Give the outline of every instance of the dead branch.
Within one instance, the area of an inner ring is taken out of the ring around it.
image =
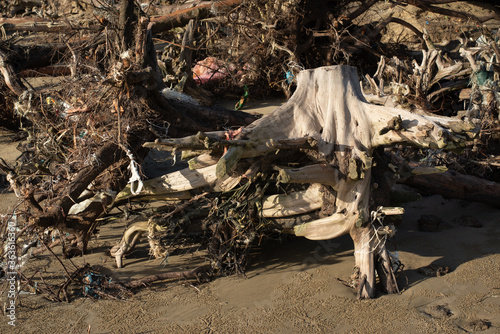
[[[34,18],[0,18],[0,24],[6,32],[38,32],[59,33],[63,33],[71,31],[80,31],[95,32],[100,30],[104,27],[98,24],[83,24],[80,22],[71,22],[67,21],[61,22],[53,22],[52,20],[36,17]]]
[[[315,240],[327,239],[350,233],[355,243],[356,251],[356,264],[366,279],[360,291],[362,297],[372,297],[375,290],[375,258],[383,255],[385,248],[381,240],[390,228],[381,226],[374,228],[375,218],[368,218],[403,213],[400,209],[377,208],[376,213],[370,212],[369,202],[372,195],[371,170],[373,163],[373,150],[379,146],[386,146],[402,142],[418,146],[453,149],[464,145],[463,135],[471,131],[471,127],[463,122],[449,118],[418,115],[399,109],[376,106],[366,103],[360,89],[355,69],[344,66],[334,66],[299,72],[297,79],[297,89],[289,101],[273,112],[243,129],[234,139],[222,141],[222,132],[161,141],[164,146],[200,150],[220,150],[220,145],[228,147],[217,163],[195,171],[185,170],[169,174],[154,182],[161,186],[154,191],[181,191],[195,187],[213,187],[214,183],[230,175],[236,180],[233,175],[241,164],[250,158],[265,157],[269,160],[281,150],[317,150],[318,161],[325,160],[326,164],[312,164],[298,168],[275,168],[279,172],[276,179],[282,183],[300,183],[313,184],[307,190],[264,197],[261,215],[267,217],[284,217],[291,214],[306,214],[325,206],[316,183],[331,187],[337,192],[333,198],[335,209],[327,215],[293,226],[294,234]],[[380,275],[385,275],[386,289],[391,292],[398,292],[389,266],[385,264],[377,270]],[[313,95],[308,87],[317,87]],[[235,202],[240,203],[249,200],[240,198]],[[218,145],[207,145],[208,140]],[[223,227],[215,227],[216,232]],[[243,188],[248,189],[250,182]]]
[[[127,282],[116,282],[107,284],[110,288],[122,286],[126,288],[131,289],[137,288],[154,282],[159,281],[171,279],[177,279],[196,278],[203,274],[207,272],[211,268],[208,266],[201,266],[194,269],[175,272],[169,272],[155,275],[147,276],[141,279],[136,280]]]
[[[27,89],[24,85],[19,79],[14,71],[6,53],[2,50],[0,50],[0,71],[2,74],[5,82],[13,94],[19,96]]]
[[[79,197],[82,193],[89,185],[93,181],[105,170],[112,164],[117,162],[123,158],[125,154],[121,149],[120,146],[114,143],[107,143],[96,153],[96,157],[92,165],[82,168],[82,170],[73,177],[73,181],[61,192],[61,198],[58,202],[51,205],[43,216],[36,217],[32,223],[40,227],[57,226],[64,222],[71,207],[77,202]]]
[[[483,23],[492,20],[500,20],[500,14],[494,11],[492,14],[481,17],[476,17],[470,13],[466,13],[445,8],[441,7],[434,6],[435,1],[428,0],[430,1],[415,1],[411,3],[412,5],[422,9],[428,11],[444,15],[455,17],[459,17],[467,20],[471,19],[479,23]]]
[[[229,7],[240,5],[243,0],[224,0],[222,1],[209,1],[203,2],[195,7],[182,9],[170,14],[161,16],[152,17],[150,22],[154,23],[153,32],[159,32],[169,30],[173,28],[186,25],[191,19],[198,19],[198,20],[210,17],[212,8],[217,11]]]

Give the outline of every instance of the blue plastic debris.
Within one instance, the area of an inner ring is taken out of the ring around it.
[[[101,291],[101,285],[105,282],[111,282],[111,278],[110,278],[105,275],[95,273],[91,272],[88,272],[84,277],[83,279],[84,287],[83,291],[85,296],[89,296],[93,298],[100,298],[98,291]]]

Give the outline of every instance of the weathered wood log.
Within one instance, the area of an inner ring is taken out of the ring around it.
[[[221,130],[225,128],[230,124],[233,126],[246,126],[259,117],[240,111],[229,110],[219,106],[206,107],[195,105],[185,102],[181,102],[174,100],[169,100],[166,107],[178,113],[178,117],[171,120],[171,126],[169,129],[169,136],[176,138],[201,131],[210,136],[212,130]],[[163,96],[158,91],[159,99],[158,103],[165,103]],[[224,134],[229,131],[221,131]],[[185,149],[192,149],[189,146]],[[172,116],[168,115],[170,120]],[[150,92],[156,92],[155,90]]]
[[[456,199],[460,199],[485,203],[496,207],[500,207],[500,184],[470,175],[465,175],[452,170],[439,172],[414,174],[404,181],[403,183],[429,194],[439,194],[446,198]]]
[[[188,150],[182,157],[183,159],[188,158],[190,154],[197,155],[201,155],[201,153],[187,153],[193,151],[205,152],[208,151],[213,153],[222,148],[239,146],[245,148],[238,159],[247,157],[246,149],[255,146],[253,142],[246,140],[229,140],[227,139],[231,131],[217,131],[213,132],[199,132],[195,135],[181,138],[174,138],[159,140],[152,142],[148,142],[143,145],[144,147],[167,151]],[[317,150],[318,139],[308,136],[307,137],[283,139],[269,139],[261,148],[264,153],[270,150],[287,149],[304,149]],[[211,162],[208,164],[216,164],[221,157],[215,158],[207,154],[201,159],[205,159]],[[193,166],[197,166],[197,158],[193,162]],[[196,167],[189,166],[194,170]],[[255,155],[255,152],[248,154]],[[201,163],[206,165],[206,162]]]
[[[244,146],[250,143],[246,141],[242,141],[226,140],[227,131],[203,132],[199,131],[196,135],[180,138],[173,138],[158,140],[151,142],[144,143],[143,147],[152,148],[168,151],[177,150],[213,150],[227,146]]]
[[[156,178],[144,181],[142,191],[134,196],[157,196],[165,194],[169,194],[191,190],[208,186],[214,184],[217,179],[215,175],[216,165],[206,167],[196,170],[192,170],[188,168]],[[116,196],[116,200],[123,200],[132,197],[132,192],[130,186],[128,186]]]
[[[235,6],[240,4],[243,0],[225,0],[221,1],[205,1],[196,6],[182,9],[166,15],[153,17],[150,21],[154,23],[153,32],[163,32],[179,26],[184,26],[192,19],[203,19],[209,17],[212,13],[225,8]]]
[[[241,176],[229,177],[230,176],[216,177],[216,163],[206,167],[202,167],[197,169],[186,168],[182,170],[144,181],[142,189],[138,194],[132,194],[131,185],[127,185],[116,197],[115,204],[119,204],[128,199],[141,200],[178,200],[190,198],[192,197],[188,191],[205,187],[211,187],[216,191],[228,191],[237,186],[241,179]],[[255,171],[251,168],[244,173],[247,178],[251,178]]]

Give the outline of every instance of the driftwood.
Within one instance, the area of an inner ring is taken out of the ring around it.
[[[110,255],[114,257],[116,261],[118,268],[122,268],[123,256],[127,255],[133,250],[143,233],[149,231],[149,222],[136,222],[127,228],[126,232],[123,236],[119,244],[113,247],[110,251]],[[155,225],[154,229],[155,228],[162,229]]]
[[[59,222],[63,222],[71,208],[77,201],[80,196],[87,188],[92,181],[112,164],[117,162],[122,159],[125,155],[118,145],[110,143],[101,148],[96,155],[95,165],[90,165],[86,168],[83,168],[79,173],[74,176],[74,181],[69,184],[63,192],[62,198],[58,203],[51,206],[44,215],[36,218],[34,223],[42,227],[52,226],[54,221]]]
[[[214,11],[232,7],[240,4],[243,0],[226,0],[222,1],[199,1],[195,4],[190,3],[182,5],[172,5],[154,6],[159,8],[153,8],[153,14],[160,14],[152,16],[151,20],[155,25],[153,29],[155,33],[165,31],[177,27],[185,26],[191,19],[203,19],[212,16]],[[66,19],[58,21],[51,19],[39,17],[22,17],[0,18],[0,24],[6,32],[22,31],[25,32],[40,32],[61,33],[76,30],[81,30],[89,32],[94,32],[103,29],[103,25],[107,25],[107,19],[94,15],[98,22],[87,20],[74,20],[70,21]],[[93,2],[84,0],[79,2],[93,3]],[[122,10],[116,6],[115,10]]]
[[[433,105],[446,94],[466,88],[473,70],[467,63],[459,61],[452,64],[446,61],[441,50],[436,49],[425,33],[427,43],[430,50],[422,50],[422,61],[419,63],[413,59],[411,65],[395,57],[387,60],[383,55],[379,61],[377,70],[373,78],[369,74],[364,75],[371,88],[372,94],[365,94],[366,99],[373,103],[388,106],[394,106],[403,105],[410,101],[417,104],[417,108],[421,110],[429,110],[436,109]]]
[[[464,145],[464,135],[473,127],[459,120],[442,117],[421,116],[403,110],[371,105],[367,103],[362,94],[355,69],[347,66],[334,66],[299,72],[297,91],[288,102],[270,114],[246,127],[233,139],[222,141],[222,133],[205,134],[144,144],[149,147],[199,150],[220,149],[220,145],[229,147],[216,164],[196,170],[205,177],[197,176],[188,183],[192,187],[210,187],[218,180],[232,174],[239,164],[246,159],[264,156],[272,160],[272,155],[282,147],[303,149],[317,152],[316,157],[323,164],[314,164],[294,169],[276,167],[276,172],[281,182],[313,183],[307,191],[284,195],[279,194],[266,197],[262,212],[271,217],[276,215],[283,217],[310,212],[325,205],[317,194],[310,196],[319,190],[321,184],[335,190],[335,211],[328,216],[294,226],[293,230],[296,235],[315,240],[330,239],[349,232],[354,240],[356,264],[363,282],[359,286],[361,298],[373,297],[375,292],[375,270],[386,284],[385,291],[398,292],[389,258],[386,252],[384,240],[387,229],[377,225],[377,218],[390,214],[401,214],[403,210],[387,208],[371,209],[372,183],[371,171],[373,150],[379,146],[387,146],[396,143],[406,143],[422,147],[453,149]],[[179,185],[181,190],[185,188],[175,175],[189,175],[184,171],[165,176],[161,191],[169,191]],[[374,262],[379,257],[383,258],[382,266],[377,269]],[[198,185],[198,178],[204,181]],[[207,144],[208,139],[213,145]]]
[[[216,181],[215,170],[215,165],[196,170],[184,169],[180,171],[168,174],[154,179],[148,180],[143,182],[144,186],[140,194],[141,196],[148,195],[155,195],[155,196],[180,192],[186,191],[208,186],[209,185]],[[122,200],[131,197],[132,193],[129,185],[123,191],[118,194],[117,200]]]
[[[97,82],[94,78],[103,78],[102,73],[96,68],[98,75],[89,81],[79,80],[101,91],[101,96],[86,97],[82,95],[80,100],[88,100],[87,104],[63,106],[68,101],[54,102],[62,96],[57,92],[44,96],[42,92],[27,89],[17,76],[13,65],[19,56],[14,53],[7,53],[5,45],[0,51],[0,70],[13,96],[18,96],[16,107],[19,114],[30,119],[35,125],[48,126],[38,133],[47,131],[61,156],[60,160],[66,162],[68,148],[78,154],[77,140],[80,126],[85,122],[79,115],[68,122],[72,129],[60,129],[69,118],[67,114],[82,114],[88,112],[98,114],[103,124],[92,124],[89,129],[95,133],[110,125],[105,135],[107,140],[99,140],[82,151],[89,156],[83,158],[76,170],[62,177],[53,195],[34,198],[35,186],[29,183],[25,188],[30,192],[18,194],[28,199],[36,214],[29,218],[31,228],[56,227],[77,236],[72,252],[65,252],[67,256],[85,253],[89,236],[97,225],[96,220],[114,200],[115,194],[122,190],[130,178],[129,167],[141,161],[148,151],[141,144],[153,139],[153,131],[149,130],[152,118],[164,115],[164,121],[173,125],[168,135],[184,135],[190,131],[190,127],[200,131],[215,124],[248,124],[252,117],[242,112],[233,112],[194,106],[183,106],[185,112],[174,103],[169,103],[160,93],[163,83],[158,67],[151,33],[152,25],[147,19],[129,15],[134,8],[134,1],[122,1],[121,17],[117,25],[123,27],[116,37],[121,43],[116,44],[119,57],[105,60],[112,65],[107,79]],[[97,49],[99,43],[110,37],[107,31],[102,31],[102,35],[94,38],[84,48]],[[76,67],[77,57],[72,46],[68,43],[64,48],[72,52],[72,68]],[[90,192],[94,200],[84,208],[76,210],[88,199],[84,194]],[[51,51],[42,57],[38,57],[38,66],[45,62],[44,58],[50,58]],[[20,47],[22,58],[32,47]],[[103,96],[111,92],[109,103],[102,101]],[[62,144],[62,138],[67,134],[73,139]],[[133,116],[124,111],[127,107],[137,113]],[[177,193],[176,198],[185,198],[187,194]],[[129,117],[136,118],[138,113],[142,116],[129,123]],[[64,50],[58,44],[51,50]],[[129,124],[127,129],[122,129],[123,122]],[[58,61],[60,57],[53,57],[54,61]],[[134,99],[141,100],[138,104]],[[54,119],[48,120],[48,115]]]
[[[295,233],[311,239],[327,239],[350,233],[354,241],[355,247],[356,266],[360,267],[360,277],[366,276],[366,282],[361,289],[361,297],[373,297],[375,289],[375,270],[374,266],[375,254],[385,252],[385,246],[374,236],[377,232],[370,223],[369,201],[371,194],[371,182],[372,152],[375,147],[390,145],[394,143],[403,142],[423,147],[455,148],[465,143],[449,131],[450,124],[462,122],[452,119],[420,116],[401,110],[371,105],[365,102],[359,86],[355,69],[343,66],[335,66],[300,72],[296,91],[289,101],[273,113],[245,128],[241,137],[253,141],[253,147],[243,151],[238,157],[258,156],[270,151],[262,142],[271,138],[294,138],[306,135],[317,137],[319,152],[335,165],[344,176],[334,188],[337,192],[336,201],[336,211],[333,215],[295,227]],[[231,158],[224,160],[224,155],[218,163],[227,165]]]
[[[90,23],[88,21],[83,24],[79,22],[72,22],[68,23],[67,21],[59,22],[54,22],[53,20],[37,17],[33,18],[0,18],[0,24],[6,32],[38,32],[61,33],[80,30],[90,32],[95,32],[103,28],[100,24]]]
[[[432,194],[439,194],[446,198],[460,199],[485,203],[496,207],[500,207],[500,184],[470,175],[465,175],[452,170],[440,172],[435,171],[428,173],[414,174],[402,182],[421,191]]]
[[[214,12],[235,6],[241,4],[242,0],[226,0],[222,1],[201,1],[194,6],[190,4],[182,6],[162,6],[165,8],[158,8],[155,12],[170,12],[169,8],[177,9],[165,15],[156,15],[151,18],[151,22],[154,23],[153,30],[154,33],[163,32],[173,28],[185,26],[190,20],[195,19],[200,20],[212,16]],[[0,24],[5,32],[38,32],[61,33],[80,30],[80,31],[95,32],[104,28],[106,21],[99,17],[95,17],[103,22],[96,22],[96,20],[75,20],[69,21],[68,19],[57,21],[52,19],[37,17],[15,17],[11,18],[0,18]],[[120,11],[125,15],[131,17],[132,6],[130,10]],[[131,35],[130,32],[122,32],[126,35]]]
[[[210,268],[207,266],[201,266],[193,269],[175,272],[169,272],[161,274],[147,276],[140,279],[126,282],[110,282],[105,284],[105,287],[110,288],[116,288],[120,289],[125,288],[132,289],[144,286],[151,283],[158,281],[170,279],[177,279],[196,278],[205,273],[209,271]]]
[[[193,7],[185,8],[180,9],[172,13],[165,15],[153,17],[150,21],[154,23],[153,31],[157,32],[169,30],[173,28],[186,25],[191,19],[197,19],[199,20],[211,16],[211,12],[227,8],[233,6],[241,4],[242,0],[225,0],[223,1],[204,1],[200,4]]]
[[[90,165],[81,169],[61,192],[61,196],[55,201],[51,203],[45,203],[45,212],[31,219],[30,224],[33,228],[39,228],[56,227],[63,231],[74,233],[76,237],[70,248],[65,248],[65,256],[69,257],[86,253],[88,240],[93,229],[96,225],[95,221],[106,209],[112,203],[117,192],[125,186],[129,178],[126,170],[130,162],[126,158],[125,152],[115,143],[110,143],[103,146],[96,154],[95,161]],[[84,193],[92,182],[107,169],[109,174],[107,180],[109,192],[97,194],[91,198],[83,206],[79,205],[87,199]],[[141,154],[146,154],[143,150]]]

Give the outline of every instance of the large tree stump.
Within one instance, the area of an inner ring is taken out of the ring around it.
[[[318,149],[330,164],[338,168],[341,176],[333,188],[337,191],[336,212],[331,216],[295,227],[295,234],[314,240],[330,239],[348,233],[352,236],[355,246],[355,261],[360,270],[360,279],[365,283],[359,287],[361,297],[373,297],[375,292],[375,256],[379,254],[387,261],[385,245],[381,240],[371,222],[370,199],[372,193],[371,180],[372,152],[376,147],[401,142],[405,142],[423,147],[454,148],[461,144],[461,140],[444,127],[456,128],[460,121],[447,118],[427,117],[411,113],[407,111],[368,104],[363,96],[355,68],[346,66],[333,66],[299,72],[297,79],[297,90],[288,102],[269,115],[246,127],[238,139],[244,138],[252,142],[255,148],[244,151],[240,156],[245,157],[260,155],[272,149],[264,144],[270,140],[303,137],[314,137],[318,139]],[[391,266],[385,265],[391,272],[378,274],[384,276],[382,280],[394,285]],[[393,286],[386,289],[392,293],[398,289]],[[219,163],[227,164],[223,156]]]
[[[314,240],[325,240],[349,233],[354,241],[359,293],[360,298],[369,298],[375,296],[376,270],[384,290],[391,294],[398,291],[393,272],[391,259],[386,249],[385,240],[392,230],[381,223],[381,217],[388,214],[402,214],[400,210],[376,207],[381,205],[373,195],[372,158],[375,148],[403,142],[421,147],[452,149],[464,145],[465,135],[474,127],[459,120],[444,117],[424,116],[398,109],[368,104],[363,96],[355,68],[346,66],[333,66],[301,71],[297,77],[297,89],[288,102],[270,114],[256,121],[242,130],[237,136],[225,142],[228,149],[217,162],[214,181],[233,173],[241,159],[267,155],[267,159],[273,159],[274,152],[282,148],[301,148],[316,150],[319,164],[296,169],[280,169],[278,178],[283,182],[320,184],[331,187],[336,191],[335,210],[332,215],[294,226],[294,234]],[[186,143],[195,150],[207,143],[207,135],[200,135],[148,144],[148,146],[186,148]],[[222,141],[212,136],[212,142],[224,145]],[[308,212],[311,206],[310,201],[305,204],[304,212]],[[176,188],[174,184],[167,184],[165,190]]]
[[[385,252],[385,245],[377,242],[378,238],[374,237],[375,232],[369,221],[370,217],[369,203],[371,192],[371,170],[373,149],[377,146],[388,144],[398,141],[409,141],[424,146],[428,146],[435,142],[437,146],[446,146],[445,131],[435,123],[423,117],[400,110],[374,106],[367,103],[362,94],[355,68],[344,66],[334,66],[300,72],[298,79],[297,90],[288,102],[267,117],[255,122],[244,130],[241,137],[245,137],[256,143],[263,143],[269,140],[310,136],[318,138],[319,142],[318,149],[330,164],[339,169],[341,177],[335,184],[334,188],[337,192],[336,204],[337,210],[332,216],[295,227],[295,234],[314,240],[330,239],[349,232],[354,240],[356,265],[360,270],[360,277],[364,283],[360,288],[361,297],[373,297],[375,290],[375,253]],[[258,145],[254,152],[244,152],[245,157],[263,153],[264,148]],[[395,116],[399,121],[399,128],[385,129]]]

